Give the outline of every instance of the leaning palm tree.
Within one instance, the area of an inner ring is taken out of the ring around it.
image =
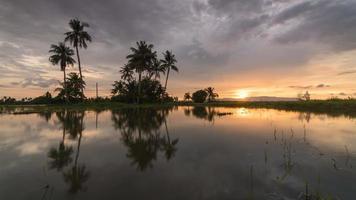
[[[211,87],[209,87],[204,90],[207,92],[208,96],[208,100],[209,102],[213,100],[215,100],[215,98],[219,96],[216,92],[215,94],[215,90],[214,92],[215,89]]]
[[[90,24],[83,22],[82,22],[77,19],[71,19],[69,23],[69,25],[72,30],[68,32],[65,33],[66,37],[65,38],[65,42],[69,41],[74,48],[75,46],[78,63],[80,78],[84,78],[82,76],[81,64],[79,52],[79,51],[78,47],[87,49],[87,42],[91,42],[92,40],[91,36],[83,29],[90,26],[88,25]]]
[[[169,74],[171,69],[177,72],[178,72],[178,67],[174,64],[177,63],[177,59],[176,61],[175,56],[171,51],[166,51],[164,54],[163,52],[164,58],[165,59],[161,60],[162,64],[167,72],[165,84],[165,92],[167,88],[167,87],[168,77],[169,79]]]
[[[75,61],[72,57],[74,55],[74,51],[69,47],[65,46],[65,44],[61,42],[57,45],[52,44],[50,48],[49,53],[53,53],[52,54],[49,58],[49,61],[54,65],[58,65],[59,63],[61,71],[63,71],[63,82],[64,90],[66,87],[66,68],[68,65],[72,65],[76,62]]]
[[[144,72],[149,70],[152,60],[156,58],[156,53],[153,49],[153,45],[152,44],[148,44],[144,41],[139,41],[141,42],[136,42],[137,48],[132,47],[129,49],[133,52],[127,56],[128,62],[128,66],[136,71],[138,75],[138,90],[137,103],[140,103],[141,89],[141,83],[142,75]]]

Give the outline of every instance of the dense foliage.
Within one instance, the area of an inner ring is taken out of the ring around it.
[[[173,54],[167,50],[164,54],[164,60],[159,60],[157,56],[157,52],[153,50],[153,44],[147,44],[144,40],[136,43],[137,47],[130,47],[131,53],[127,56],[128,62],[120,70],[122,80],[114,82],[112,92],[112,100],[128,103],[148,103],[169,101],[173,101],[173,98],[169,97],[166,91],[166,87],[162,87],[160,80],[160,73],[164,74],[167,73],[165,86],[167,85],[168,77],[170,69],[177,71],[179,70],[175,65],[176,61]]]
[[[192,98],[193,102],[197,103],[201,103],[205,102],[208,95],[208,93],[204,90],[199,90],[197,91],[192,94]]]

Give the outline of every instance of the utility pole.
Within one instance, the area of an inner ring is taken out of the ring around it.
[[[98,100],[98,83],[96,81],[96,97]]]

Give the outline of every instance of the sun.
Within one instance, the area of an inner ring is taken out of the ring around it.
[[[244,90],[240,90],[236,91],[236,98],[243,99],[248,97],[249,95],[248,91]]]

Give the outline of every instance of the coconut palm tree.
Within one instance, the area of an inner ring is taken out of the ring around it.
[[[177,72],[178,72],[178,67],[174,64],[178,62],[177,61],[175,58],[175,55],[170,51],[167,50],[164,54],[163,52],[164,58],[164,60],[161,60],[163,66],[167,72],[165,84],[165,92],[167,88],[167,87],[168,77],[169,79],[169,74],[171,69]]]
[[[207,92],[208,96],[208,100],[209,102],[213,100],[215,100],[215,98],[219,96],[216,92],[215,94],[215,90],[214,92],[215,89],[211,87],[209,87],[204,90]]]
[[[148,44],[144,41],[139,41],[141,42],[136,42],[137,48],[132,47],[129,49],[133,52],[127,56],[128,62],[128,66],[136,71],[138,75],[138,90],[137,103],[141,102],[140,101],[141,91],[141,87],[142,73],[149,70],[151,63],[154,58],[156,58],[156,53],[153,49],[153,45],[152,44]]]
[[[74,51],[69,47],[65,46],[65,44],[61,42],[58,45],[52,44],[50,48],[49,53],[53,53],[52,54],[49,58],[49,61],[54,65],[58,65],[59,63],[61,71],[63,71],[63,82],[64,90],[66,87],[66,68],[68,65],[72,65],[76,62],[75,61],[72,57],[74,55]]]
[[[192,97],[190,93],[188,92],[184,94],[184,101],[187,101],[192,99]]]
[[[159,60],[155,58],[154,60],[153,58],[149,71],[149,78],[150,80],[153,76],[155,80],[156,80],[160,78],[160,74],[163,73],[163,74],[165,73],[165,69],[160,60]]]
[[[76,51],[77,58],[79,70],[80,78],[84,78],[82,76],[81,63],[80,59],[79,50],[78,48],[87,48],[87,42],[91,42],[93,40],[92,39],[88,32],[87,33],[84,29],[89,27],[89,24],[84,22],[82,22],[77,19],[71,19],[69,23],[69,25],[72,30],[68,32],[65,33],[66,37],[65,38],[65,42],[69,41],[72,46],[75,47]]]
[[[129,65],[125,65],[120,69],[120,73],[123,75],[121,75],[121,79],[127,80],[129,81],[133,79],[133,73],[134,73],[130,66]]]

